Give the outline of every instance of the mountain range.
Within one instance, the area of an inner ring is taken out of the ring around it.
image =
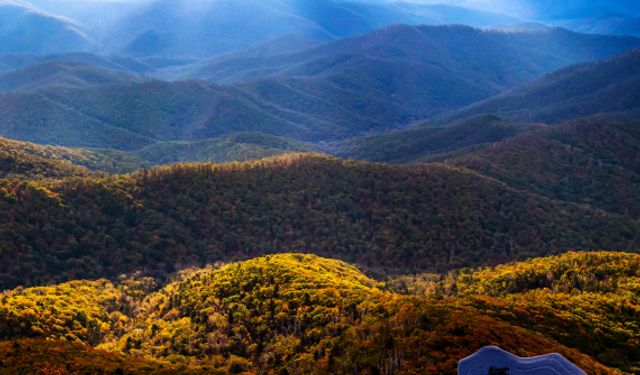
[[[639,77],[640,49],[633,49],[632,51],[601,61],[568,67],[512,90],[453,112],[442,115],[437,121],[443,123],[484,113],[496,114],[513,120],[535,122],[558,123],[572,118],[600,114],[612,113],[637,115],[640,108],[640,99],[637,94],[640,83]]]
[[[204,57],[290,34],[302,35],[314,39],[325,41],[366,33],[378,28],[398,23],[423,24],[461,23],[479,27],[517,22],[516,18],[450,5],[423,5],[399,2],[377,2],[318,0],[301,1],[207,0],[192,1],[182,0],[164,0],[131,2],[93,1],[87,4],[71,5],[67,2],[52,0],[12,1],[4,0],[0,19],[9,19],[19,11],[22,17],[14,18],[11,30],[27,35],[60,35],[53,41],[64,42],[55,52],[67,52],[71,46],[74,51],[122,52],[134,56],[191,56]],[[4,53],[47,52],[26,40],[14,38],[16,44],[6,45]],[[56,46],[44,39],[41,45]],[[26,17],[38,18],[38,23]]]
[[[33,180],[27,184],[14,180],[2,180],[0,209],[14,214],[0,218],[3,230],[0,245],[4,249],[0,279],[5,288],[78,278],[112,277],[144,268],[159,278],[184,266],[249,257],[271,252],[311,249],[318,254],[338,257],[382,273],[447,270],[459,267],[486,264],[554,253],[570,248],[595,249],[603,246],[609,249],[632,251],[640,242],[640,228],[635,218],[517,188],[468,169],[440,164],[407,167],[350,162],[318,155],[291,154],[271,159],[235,164],[180,164],[169,167],[146,169],[126,176],[70,178],[57,181]],[[581,194],[596,197],[604,192],[596,187]]]
[[[384,0],[0,0],[0,299],[0,375],[153,374],[454,374],[457,361],[486,346],[496,345],[521,357],[557,352],[589,374],[640,374],[640,303],[640,41],[637,25],[640,5],[627,1],[446,0],[411,2]]]
[[[302,1],[207,0],[189,1],[185,0],[93,1],[73,4],[64,0],[4,0],[0,5],[0,19],[4,20],[2,33],[12,42],[3,44],[3,53],[37,53],[79,51],[89,51],[105,53],[125,53],[134,56],[184,56],[205,57],[291,34],[301,35],[317,40],[326,41],[367,33],[382,27],[400,23],[411,24],[464,24],[477,27],[499,27],[533,21],[571,28],[578,31],[639,36],[634,15],[640,11],[637,6],[627,1],[575,1],[564,3],[544,1],[493,1],[491,5],[484,1],[447,1],[435,2],[306,0]]]
[[[538,32],[520,32],[484,31],[463,26],[409,26],[397,25],[362,36],[307,48],[296,47],[283,53],[273,52],[273,42],[172,71],[191,81],[165,81],[149,77],[149,72],[159,71],[147,62],[135,59],[77,54],[32,58],[4,58],[6,69],[0,81],[0,135],[24,141],[78,147],[111,148],[127,151],[136,151],[159,142],[200,142],[238,132],[258,132],[272,136],[289,138],[288,143],[311,142],[320,150],[332,152],[334,147],[325,143],[399,127],[486,99],[569,64],[604,58],[638,45],[640,38],[595,36],[554,29]],[[207,78],[224,84],[199,81],[192,78]]]
[[[93,48],[93,42],[77,23],[70,19],[46,13],[28,4],[11,0],[2,0],[0,4],[0,38],[3,42],[0,46],[0,54],[14,53],[37,54],[86,50]]]

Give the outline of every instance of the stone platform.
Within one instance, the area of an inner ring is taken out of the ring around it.
[[[556,353],[524,358],[512,354],[494,346],[489,346],[481,349],[474,354],[459,361],[458,364],[458,374],[461,375],[586,375],[586,373],[571,362],[561,355]]]

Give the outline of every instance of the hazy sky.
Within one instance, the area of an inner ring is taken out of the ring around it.
[[[356,1],[377,3],[392,2],[396,1],[429,4],[442,4],[462,6],[489,12],[505,14],[525,20],[539,18],[544,19],[544,15],[555,14],[559,16],[574,13],[583,13],[602,16],[608,13],[626,14],[640,12],[640,0],[332,0],[336,1]],[[20,2],[21,1],[28,2],[47,10],[57,9],[61,8],[69,12],[82,8],[86,9],[91,8],[90,4],[113,2],[130,4],[150,2],[155,0],[0,0],[0,3],[10,1]],[[195,4],[204,2],[229,1],[235,0],[172,0]],[[308,0],[297,0],[303,2]],[[279,0],[270,0],[276,2]]]

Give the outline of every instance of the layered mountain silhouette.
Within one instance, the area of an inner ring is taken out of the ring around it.
[[[0,53],[47,53],[90,50],[111,53],[124,53],[139,57],[158,56],[170,57],[187,56],[207,57],[286,35],[295,34],[324,41],[368,33],[378,28],[400,23],[411,24],[464,24],[477,27],[500,27],[526,21],[542,22],[585,32],[625,35],[637,35],[637,6],[629,2],[573,1],[569,3],[496,1],[495,7],[480,6],[471,1],[465,3],[444,1],[440,4],[421,4],[414,2],[390,1],[356,1],[318,0],[301,1],[205,0],[94,1],[69,5],[68,1],[52,0],[2,0],[0,18],[4,20],[1,31],[5,41]]]
[[[0,94],[0,135],[33,142],[59,145],[137,150],[157,142],[178,141],[199,141],[239,132],[256,132],[308,142],[337,141],[350,137],[404,126],[412,122],[484,99],[565,65],[605,57],[637,45],[640,41],[635,38],[594,36],[553,29],[543,32],[520,32],[484,31],[463,26],[419,27],[397,25],[358,37],[319,46],[300,47],[301,41],[274,41],[206,63],[207,69],[198,71],[193,77],[206,78],[212,66],[217,77],[228,77],[211,80],[238,83],[224,86],[200,81],[166,82],[138,76],[147,69],[154,70],[146,60],[78,54],[69,55],[70,63],[57,62],[68,55],[45,56],[38,58],[5,57],[5,66],[24,67],[29,61],[39,64],[5,72],[4,88],[14,91]],[[281,55],[273,52],[274,42],[291,45],[289,52]]]
[[[218,1],[205,0],[196,2],[189,1],[159,0],[142,7],[120,23],[120,32],[115,39],[125,42],[124,51],[136,55],[194,55],[203,57],[289,34],[296,34],[323,41],[367,33],[381,27],[398,23],[422,24],[465,23],[475,26],[484,26],[513,23],[515,19],[505,16],[451,6],[435,6],[396,2],[373,2],[320,0],[300,1],[289,0],[283,1],[228,0]]]
[[[483,113],[493,113],[513,120],[555,123],[572,118],[604,113],[636,115],[640,109],[640,99],[637,93],[640,86],[640,49],[635,49],[629,52],[601,61],[568,67],[500,95],[437,118],[437,122],[446,122]]]
[[[344,141],[338,146],[339,154],[354,158],[380,162],[397,163],[405,163],[420,162],[432,160],[442,160],[455,155],[468,152],[505,139],[509,139],[529,128],[530,124],[510,122],[494,115],[480,115],[442,126],[424,125],[416,126],[372,136],[358,137]]]
[[[27,67],[11,71],[0,75],[0,91],[29,91],[54,86],[58,89],[66,87],[86,87],[125,84],[133,83],[145,80],[137,75],[120,71],[115,71],[103,69],[98,69],[92,66],[80,63],[61,61],[54,61],[41,64],[27,66]]]
[[[289,52],[285,49],[261,56],[239,53],[228,56],[222,56],[186,67],[175,78],[198,78],[220,83],[230,83],[273,76],[304,76],[308,77],[329,76],[345,70],[356,71],[366,64],[393,67],[403,63],[407,66],[424,70],[428,67],[446,75],[458,75],[458,80],[464,80],[486,86],[490,89],[503,89],[526,81],[569,64],[604,58],[638,45],[638,38],[580,34],[557,28],[548,28],[541,30],[519,30],[515,32],[484,30],[463,26],[422,26],[394,25],[362,36],[331,43],[302,51]]]
[[[96,45],[77,23],[72,20],[44,12],[26,3],[12,0],[1,0],[0,5],[0,41],[0,54],[13,53],[23,53],[38,54],[58,52],[83,51],[93,49]]]

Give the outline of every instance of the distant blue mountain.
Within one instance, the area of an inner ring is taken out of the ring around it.
[[[601,0],[468,0],[464,1],[442,0],[440,4],[421,4],[413,1],[369,0],[161,0],[119,1],[96,0],[80,2],[65,0],[0,0],[0,54],[13,53],[43,54],[76,51],[88,51],[106,53],[121,53],[140,58],[150,57],[173,58],[177,57],[202,58],[242,48],[286,35],[298,35],[315,41],[329,41],[363,34],[393,24],[425,25],[461,24],[477,27],[501,27],[529,22],[538,22],[553,26],[560,26],[581,32],[624,35],[640,35],[640,2],[624,0],[605,1]]]
[[[581,18],[586,19],[591,19],[600,17],[611,14],[615,14],[632,17],[640,15],[640,2],[633,0],[567,0],[563,1],[553,0],[526,0],[524,2],[527,9],[533,16],[540,20],[556,20],[577,19]]]
[[[559,26],[580,32],[619,35],[631,35],[640,36],[640,1],[634,0],[507,0],[467,0],[473,5],[477,6],[484,3],[492,3],[495,11],[516,17],[528,22],[538,22],[553,26]]]
[[[33,53],[37,54],[57,52],[84,51],[94,49],[95,45],[87,35],[71,20],[49,14],[25,3],[4,0],[0,2],[0,54],[11,53]]]
[[[381,27],[399,23],[412,24],[464,24],[479,27],[517,23],[517,19],[502,15],[452,6],[436,5],[421,5],[399,2],[380,2],[316,0],[204,0],[196,3],[188,0],[158,0],[150,3],[123,20],[115,29],[120,31],[114,36],[115,43],[121,43],[125,52],[139,56],[164,55],[181,55],[206,56],[244,47],[248,45],[290,34],[295,34],[322,41],[332,40],[366,33]]]

